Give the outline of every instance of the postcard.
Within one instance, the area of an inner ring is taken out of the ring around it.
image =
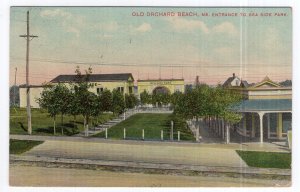
[[[292,139],[293,27],[293,11],[291,7],[249,7],[119,6],[90,6],[85,7],[51,6],[10,6],[9,45],[9,186],[14,187],[207,187],[276,187],[292,187]]]

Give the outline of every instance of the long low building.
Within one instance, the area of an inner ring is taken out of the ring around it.
[[[125,94],[129,94],[134,93],[134,79],[131,73],[123,73],[119,74],[91,74],[89,77],[89,82],[94,84],[95,86],[91,87],[89,91],[90,91],[96,94],[99,94],[105,89],[112,91],[116,89],[120,91]],[[38,105],[37,99],[41,97],[40,96],[43,90],[44,86],[42,85],[36,85],[34,86],[30,86],[30,103],[32,108],[39,108],[39,103]],[[55,85],[59,83],[62,83],[66,85],[66,86],[70,86],[70,84],[76,82],[76,75],[59,75],[49,82],[47,85]],[[20,107],[27,107],[26,96],[27,89],[26,85],[21,85],[20,87],[19,85],[20,91]]]

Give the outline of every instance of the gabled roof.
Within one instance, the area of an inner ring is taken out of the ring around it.
[[[92,82],[97,82],[114,81],[134,81],[134,79],[131,73],[122,73],[118,74],[91,74],[89,77],[89,81]],[[66,82],[72,82],[76,81],[76,75],[60,75],[50,81],[51,83]]]
[[[271,87],[281,87],[281,85],[272,81],[267,75],[262,81],[252,86],[253,88],[257,88],[261,87],[265,85],[269,85]]]
[[[240,79],[236,76],[235,77],[235,73],[233,73],[233,76],[229,77],[223,84],[222,86],[225,87],[231,87],[231,84],[234,79],[236,78]],[[240,86],[239,84],[238,86]]]
[[[245,88],[249,87],[249,83],[245,80],[243,80],[242,79],[241,84],[240,86]]]

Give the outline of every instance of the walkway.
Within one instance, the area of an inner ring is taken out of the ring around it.
[[[237,150],[263,151],[270,152],[290,152],[290,150],[285,146],[278,145],[277,143],[264,143],[262,144],[258,142],[240,143],[232,143],[228,144],[218,143],[207,143],[199,142],[201,143],[192,142],[188,142],[180,141],[182,142],[173,141],[175,142],[167,141],[152,141],[130,140],[124,140],[106,139],[95,137],[86,137],[64,136],[48,136],[26,135],[10,135],[10,139],[25,140],[49,141],[61,141],[84,142],[100,143],[115,144],[120,144],[143,145],[166,146],[186,146],[200,148],[206,147],[213,148],[217,148]]]

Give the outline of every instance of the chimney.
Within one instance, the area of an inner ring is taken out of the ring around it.
[[[235,73],[233,73],[233,77],[235,77]]]
[[[199,85],[199,76],[197,74],[196,79],[196,85]]]

